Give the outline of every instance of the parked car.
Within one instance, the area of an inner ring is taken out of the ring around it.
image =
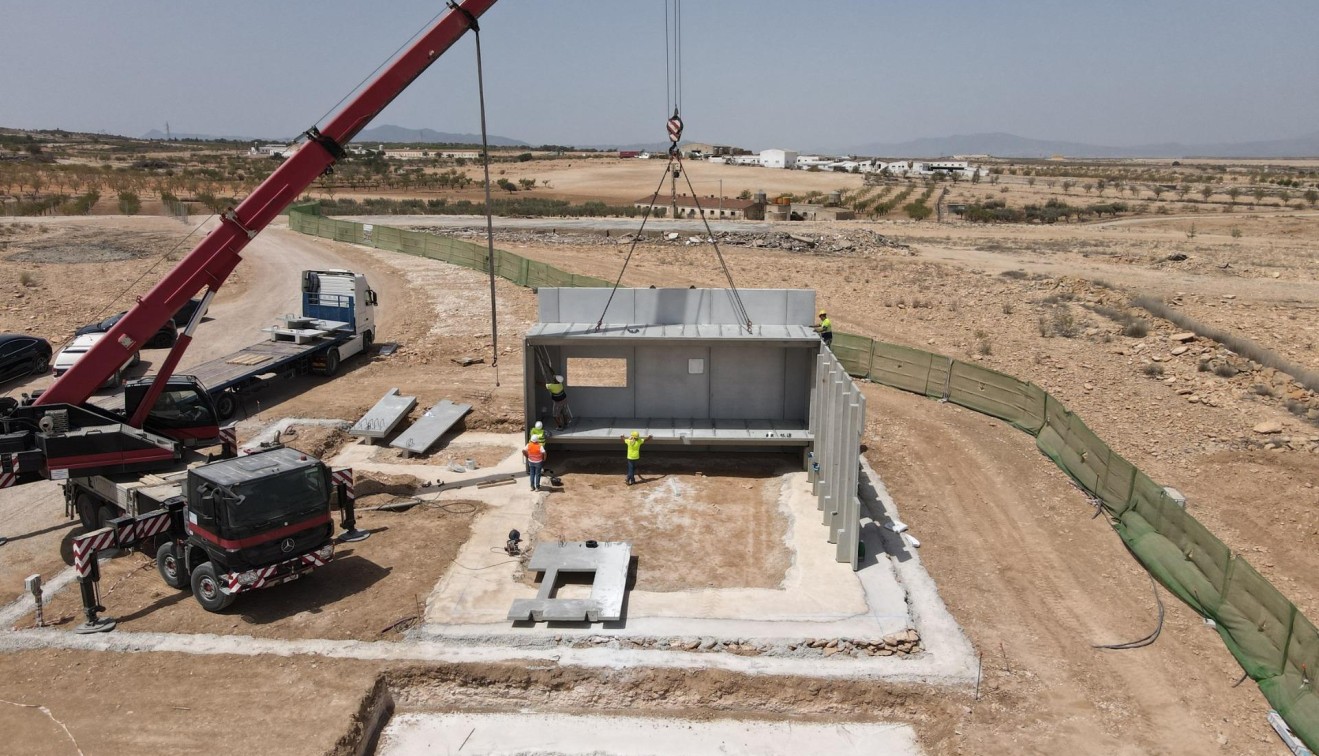
[[[177,328],[172,320],[163,325],[153,337],[146,342],[144,348],[168,348],[173,346],[177,337]],[[79,337],[91,334],[98,334],[108,332],[127,312],[121,312],[99,322],[81,327],[75,331],[75,336]]]
[[[43,374],[49,369],[52,355],[52,346],[43,338],[21,334],[4,333],[0,335],[0,381],[6,381],[34,374]]]
[[[193,298],[183,305],[172,317],[173,323],[176,329],[182,329],[186,326],[202,303],[202,299]]]
[[[89,333],[78,336],[55,357],[54,364],[54,372],[57,377],[67,371],[102,338],[107,334],[103,333]],[[116,388],[121,384],[126,371],[140,362],[140,352],[136,352],[106,381],[105,388]]]
[[[185,303],[172,317],[171,321],[162,326],[156,334],[145,344],[143,348],[171,348],[177,340],[177,331],[185,327],[201,304],[201,300],[194,298]],[[80,328],[75,332],[75,336],[108,332],[126,314],[126,310],[96,323],[87,325]]]

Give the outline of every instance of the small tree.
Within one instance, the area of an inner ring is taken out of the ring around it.
[[[1214,190],[1210,186],[1206,185],[1200,191],[1202,198],[1207,202],[1212,195]]]
[[[913,220],[923,220],[929,217],[933,213],[932,209],[922,202],[912,202],[904,206],[905,213]]]
[[[499,188],[511,193],[518,191],[518,187],[513,182],[506,178],[499,178],[496,183]]]
[[[1305,199],[1312,207],[1319,203],[1319,191],[1313,189],[1309,189],[1304,194]]]
[[[1164,193],[1165,189],[1162,185],[1156,184],[1151,187],[1152,192],[1155,196],[1156,200],[1161,198],[1161,195]]]
[[[141,209],[141,202],[139,197],[135,192],[129,191],[121,191],[118,195],[118,208],[121,214],[126,215],[136,215]]]
[[[1075,184],[1075,182],[1069,179],[1061,182],[1062,187],[1064,194],[1068,194],[1070,190]]]
[[[1238,198],[1241,194],[1241,188],[1234,186],[1228,189],[1227,193],[1231,199],[1234,204]]]
[[[1266,195],[1265,189],[1261,188],[1257,188],[1253,191],[1253,195],[1256,206],[1263,200]]]
[[[536,183],[535,179],[522,178],[518,180],[518,182],[522,190],[529,191],[534,188]]]

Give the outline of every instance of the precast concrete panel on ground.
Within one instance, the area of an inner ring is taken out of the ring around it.
[[[417,404],[417,397],[400,395],[398,388],[391,388],[349,431],[350,435],[367,438],[373,442],[384,438],[398,425]]]
[[[420,418],[390,443],[391,447],[400,449],[410,454],[423,454],[432,446],[455,424],[471,411],[471,404],[458,404],[446,399],[425,412]]]

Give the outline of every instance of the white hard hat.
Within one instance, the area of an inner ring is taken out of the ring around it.
[[[543,428],[543,424],[541,421],[537,421],[534,425],[535,429],[539,430]]]
[[[562,375],[555,375],[555,381],[559,383],[563,383],[564,379]]]

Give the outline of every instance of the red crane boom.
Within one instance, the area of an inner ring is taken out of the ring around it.
[[[205,288],[215,293],[241,260],[240,254],[250,240],[343,155],[346,144],[461,36],[496,0],[464,0],[437,21],[322,128],[308,130],[306,142],[236,207],[224,212],[222,222],[126,313],[105,337],[34,401],[34,406],[58,404],[80,405],[88,400],[126,360],[153,336],[187,301]],[[155,383],[130,424],[138,427],[190,340],[182,337],[158,373]]]

